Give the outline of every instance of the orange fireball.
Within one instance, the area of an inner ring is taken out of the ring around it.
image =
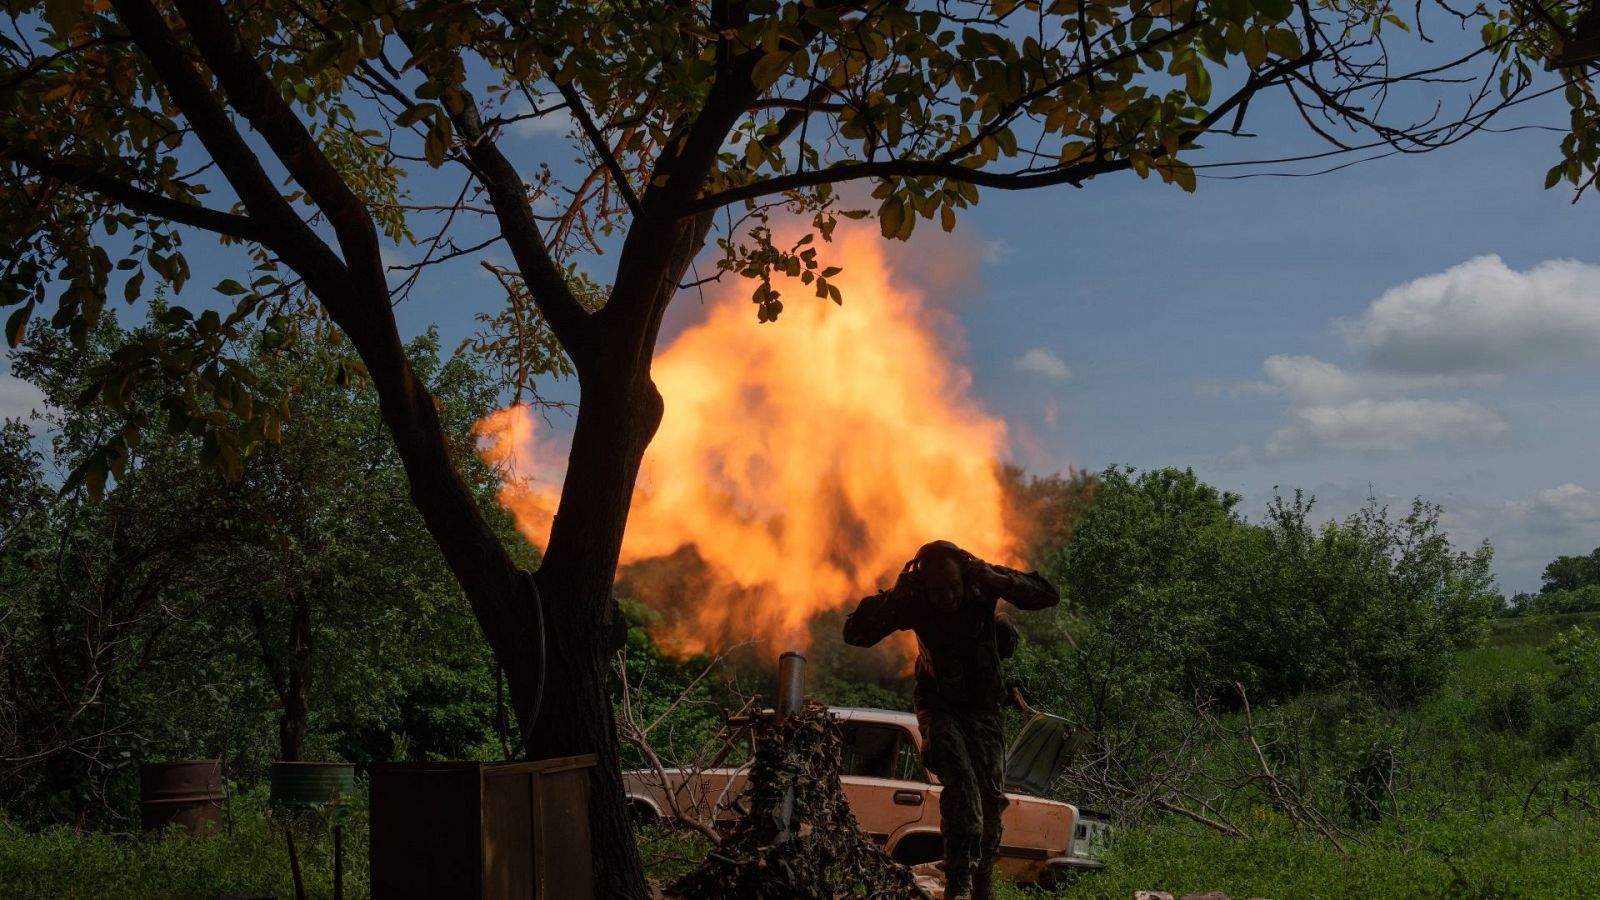
[[[652,374],[666,402],[663,422],[645,458],[623,545],[623,565],[691,550],[705,568],[692,597],[678,597],[654,636],[667,651],[684,655],[760,640],[767,656],[808,644],[811,619],[891,584],[901,565],[924,541],[946,538],[991,561],[1016,563],[1017,540],[1008,528],[997,468],[1006,446],[1006,426],[971,397],[971,376],[940,333],[955,333],[953,318],[894,276],[875,233],[840,229],[831,255],[844,269],[834,280],[845,296],[843,306],[812,298],[814,291],[796,281],[775,284],[788,302],[778,323],[756,324],[745,284],[730,285],[708,298],[708,315],[657,353]],[[515,470],[500,496],[529,540],[544,546],[561,483],[558,455],[540,442],[529,410],[513,406],[481,422],[488,455]]]

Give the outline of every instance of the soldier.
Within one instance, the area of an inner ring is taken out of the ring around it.
[[[946,540],[925,544],[904,568],[892,589],[863,599],[844,625],[844,640],[853,646],[870,647],[895,631],[908,628],[916,634],[919,650],[915,666],[914,704],[923,741],[923,763],[942,783],[940,804],[947,900],[992,900],[992,869],[1001,843],[1001,815],[1008,802],[1003,790],[1005,692],[999,662],[1016,650],[1017,630],[1007,615],[995,611],[1001,598],[1022,610],[1046,609],[1060,602],[1058,593],[1042,576],[986,563]]]

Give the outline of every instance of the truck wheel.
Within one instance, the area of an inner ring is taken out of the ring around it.
[[[928,862],[938,861],[943,858],[942,838],[937,834],[912,834],[903,838],[895,845],[892,856],[895,861],[907,866],[913,866]]]
[[[629,803],[631,819],[635,826],[653,826],[659,824],[659,817],[653,808],[647,803],[638,800],[634,800]]]

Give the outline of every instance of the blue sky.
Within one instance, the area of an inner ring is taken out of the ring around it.
[[[1035,433],[1041,450],[1031,466],[1191,466],[1206,480],[1245,496],[1245,510],[1258,516],[1276,486],[1314,492],[1325,516],[1346,516],[1370,495],[1401,508],[1417,495],[1444,505],[1446,524],[1459,545],[1488,539],[1496,546],[1498,578],[1506,591],[1535,588],[1546,560],[1600,546],[1600,475],[1593,460],[1600,433],[1600,256],[1595,243],[1600,212],[1591,196],[1573,205],[1567,189],[1541,190],[1543,173],[1555,160],[1556,135],[1528,131],[1485,135],[1425,156],[1389,158],[1314,177],[1202,182],[1193,196],[1128,176],[1101,179],[1082,191],[988,197],[970,224],[992,244],[975,303],[965,311],[978,390],[1014,425]],[[1517,118],[1560,123],[1563,109],[1546,104]],[[1071,373],[1025,361],[1049,354]],[[1051,401],[1060,407],[1053,428],[1042,413]],[[1294,127],[1277,109],[1271,124]]]
[[[1485,134],[1426,156],[1392,157],[1308,178],[1202,179],[1195,195],[1124,173],[1085,186],[1019,194],[988,193],[952,236],[920,235],[895,253],[911,279],[949,271],[927,263],[953,256],[972,261],[962,278],[931,285],[964,323],[977,395],[1012,428],[1014,459],[1035,471],[1120,465],[1193,467],[1205,480],[1243,495],[1248,514],[1260,515],[1275,485],[1315,493],[1324,516],[1344,516],[1372,496],[1401,508],[1417,495],[1442,504],[1456,543],[1493,542],[1503,590],[1534,589],[1546,560],[1600,546],[1600,474],[1592,460],[1600,429],[1600,370],[1600,200],[1540,189],[1559,136],[1545,131]],[[408,335],[437,322],[451,348],[472,330],[471,314],[499,303],[496,284],[471,260],[433,270],[398,312]],[[1201,160],[1273,157],[1321,148],[1283,104],[1258,103],[1249,125],[1260,137],[1213,147]],[[189,246],[198,284],[181,299],[194,306],[204,286],[237,274],[237,262],[197,235]],[[558,128],[534,124],[510,142],[528,172],[539,158],[569,158]],[[0,373],[0,415],[18,415],[38,402],[29,387]],[[1504,124],[1565,122],[1563,103],[1531,103]],[[432,187],[454,194],[458,175],[426,176]],[[1309,173],[1319,165],[1305,162],[1276,171]],[[395,261],[415,259],[415,250],[399,248]]]

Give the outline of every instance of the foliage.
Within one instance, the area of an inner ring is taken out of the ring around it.
[[[1030,475],[1018,466],[1007,464],[1000,471],[1002,489],[1005,493],[1009,524],[1013,533],[1022,537],[1021,555],[1028,565],[1037,568],[1044,565],[1049,555],[1069,542],[1078,520],[1093,501],[1097,481],[1094,474],[1083,470],[1070,470],[1064,474]]]
[[[20,452],[5,476],[18,486],[0,554],[0,654],[7,676],[0,690],[0,753],[8,816],[19,821],[117,822],[131,814],[138,764],[158,759],[223,756],[231,775],[253,779],[274,759],[306,755],[353,760],[496,756],[493,670],[459,593],[409,500],[407,482],[369,384],[337,384],[341,345],[307,336],[292,352],[246,332],[227,352],[257,384],[281,389],[296,412],[276,443],[242,460],[238,480],[227,480],[205,460],[207,441],[171,417],[154,387],[130,397],[126,409],[161,425],[129,452],[125,466],[99,503],[89,502],[86,487],[49,490],[38,456]],[[166,328],[160,320],[126,333],[109,314],[97,326],[88,355],[48,331],[37,333],[14,362],[15,371],[42,387],[54,410],[45,421],[57,471],[73,470],[115,419],[104,409],[77,409],[68,400],[105,356]],[[430,335],[410,347],[468,457],[471,426],[493,403],[484,378],[463,360],[443,361]],[[25,447],[28,430],[8,424],[7,437]],[[493,491],[493,473],[478,469],[480,490]]]
[[[1586,627],[1576,627],[1557,636],[1546,649],[1555,666],[1555,672],[1548,689],[1546,740],[1549,750],[1575,748],[1582,757],[1600,769],[1600,634]]]
[[[647,876],[660,881],[676,878],[692,870],[701,863],[712,846],[705,836],[691,829],[659,825],[645,825],[638,828],[636,836]]]
[[[721,661],[702,656],[679,661],[665,656],[650,637],[648,629],[655,616],[648,608],[634,601],[622,600],[623,608],[629,619],[628,634],[618,669],[613,672],[611,694],[618,701],[622,695],[621,676],[626,675],[630,692],[626,710],[645,730],[652,749],[666,765],[687,765],[697,758],[723,726],[723,717],[744,705],[736,684],[738,667],[715,665]],[[647,762],[639,747],[625,744],[621,757],[625,768],[643,768]]]
[[[1542,574],[1542,582],[1541,593],[1551,593],[1561,591],[1574,591],[1591,586],[1600,585],[1600,547],[1586,555],[1568,556],[1559,556],[1548,564]]]
[[[1159,694],[1230,695],[1236,681],[1260,702],[1348,684],[1388,701],[1413,702],[1439,685],[1452,667],[1456,650],[1479,642],[1491,601],[1490,549],[1455,553],[1438,525],[1439,510],[1419,501],[1398,521],[1374,503],[1341,522],[1312,525],[1312,501],[1300,495],[1275,499],[1263,524],[1252,524],[1236,513],[1238,498],[1204,485],[1191,472],[1168,469],[1141,473],[1113,468],[1101,473],[1095,501],[1080,520],[1074,537],[1050,564],[1084,621],[1075,633],[1077,663],[1071,667],[1039,661],[1073,684],[1060,698],[1093,727],[1134,716]]]
[[[1519,615],[1542,616],[1594,612],[1600,611],[1600,583],[1592,583],[1569,589],[1557,588],[1530,595],[1519,595],[1520,602],[1504,613],[1508,615]]]
[[[17,900],[208,900],[219,895],[294,897],[284,828],[293,827],[303,876],[309,897],[326,898],[332,895],[332,822],[344,827],[343,882],[346,897],[365,897],[368,877],[367,814],[364,791],[348,799],[339,810],[287,819],[267,807],[265,785],[255,790],[230,792],[226,830],[216,835],[196,839],[178,832],[162,835],[137,835],[79,831],[60,826],[33,834],[0,820],[0,895]]]

